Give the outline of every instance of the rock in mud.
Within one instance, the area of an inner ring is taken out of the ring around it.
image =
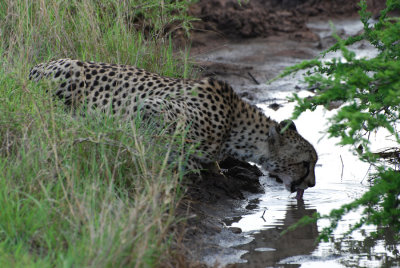
[[[244,199],[243,192],[258,193],[263,193],[264,190],[258,178],[263,175],[263,174],[257,166],[229,157],[219,163],[222,170],[222,174],[211,173],[206,171],[202,172],[202,179],[198,179],[193,178],[194,183],[188,187],[188,197],[194,200],[208,202],[213,202],[222,198],[240,199]]]
[[[230,227],[229,230],[233,233],[238,234],[242,233],[242,229],[237,227]]]

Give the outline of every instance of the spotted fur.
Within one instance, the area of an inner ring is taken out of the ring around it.
[[[36,81],[45,78],[59,82],[59,87],[54,93],[69,106],[78,107],[85,105],[89,112],[98,110],[116,115],[126,120],[134,118],[141,107],[146,114],[161,115],[169,121],[180,119],[186,124],[190,124],[188,139],[198,142],[201,155],[193,156],[196,163],[205,167],[228,156],[234,157],[241,160],[254,162],[259,164],[272,175],[279,177],[291,192],[316,185],[314,171],[317,160],[317,155],[314,147],[298,133],[294,124],[290,123],[286,131],[279,133],[286,123],[279,123],[264,115],[262,111],[239,98],[228,84],[214,79],[191,80],[163,77],[132,66],[89,62],[67,59],[62,59],[46,63],[42,63],[32,68],[29,78]]]

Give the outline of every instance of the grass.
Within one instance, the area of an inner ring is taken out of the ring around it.
[[[176,226],[180,219],[176,217],[175,209],[182,195],[180,184],[183,175],[173,167],[184,163],[184,131],[179,128],[173,133],[142,127],[140,118],[133,122],[123,123],[103,115],[75,116],[56,101],[46,91],[51,91],[52,85],[45,82],[36,84],[27,80],[29,69],[36,63],[53,58],[66,57],[135,65],[165,75],[185,78],[191,72],[185,60],[185,53],[174,55],[169,37],[169,30],[187,27],[191,19],[185,16],[186,1],[166,1],[162,6],[159,1],[129,0],[98,1],[92,0],[70,1],[55,0],[25,1],[4,0],[0,5],[0,27],[0,239],[0,267],[142,267],[171,266],[176,235]],[[176,158],[174,164],[167,161],[172,153]]]

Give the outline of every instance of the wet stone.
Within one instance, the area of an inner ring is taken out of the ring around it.
[[[242,229],[237,227],[230,227],[229,230],[233,233],[238,234],[242,233]]]
[[[275,111],[276,111],[280,108],[283,107],[283,106],[277,103],[273,103],[269,105],[268,104],[268,108],[273,109]]]
[[[245,207],[245,208],[249,210],[253,210],[259,207],[257,206],[259,205],[254,204],[250,204]]]

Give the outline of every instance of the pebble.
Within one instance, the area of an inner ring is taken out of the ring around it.
[[[242,229],[237,227],[230,227],[229,230],[231,230],[232,233],[238,234],[242,233]]]

